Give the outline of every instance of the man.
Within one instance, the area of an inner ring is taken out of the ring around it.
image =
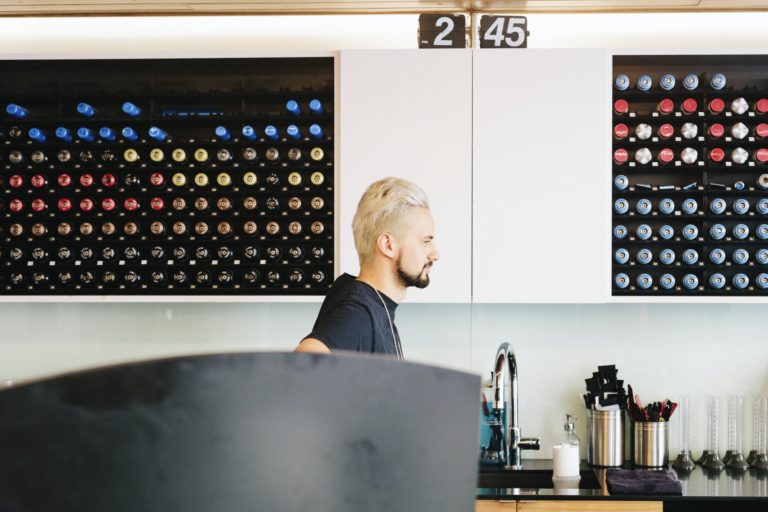
[[[429,284],[429,271],[440,254],[433,242],[435,228],[425,193],[416,185],[408,181],[389,177],[371,184],[363,194],[352,222],[354,240],[360,263],[360,272],[357,278],[345,273],[336,280],[325,298],[312,331],[296,348],[296,352],[329,352],[337,350],[348,350],[366,353],[389,354],[402,358],[402,349],[394,320],[396,307],[405,297],[407,286],[423,288]]]

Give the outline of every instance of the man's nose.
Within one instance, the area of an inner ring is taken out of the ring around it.
[[[432,248],[432,250],[429,256],[430,261],[434,262],[438,260],[439,258],[439,252],[436,246],[433,243]]]

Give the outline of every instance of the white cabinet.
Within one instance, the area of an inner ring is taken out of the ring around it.
[[[359,268],[351,230],[351,222],[359,199],[370,182],[393,175],[413,181],[427,192],[436,225],[436,243],[441,255],[431,272],[432,283],[425,290],[409,289],[407,302],[469,302],[471,298],[471,244],[472,64],[472,50],[353,50],[342,51],[340,57],[339,124],[340,156],[338,167],[337,237],[340,241],[339,271],[356,274]]]
[[[475,50],[473,70],[473,300],[477,302],[540,303],[584,303],[605,302],[610,292],[610,163],[611,89],[610,56],[607,50],[567,50],[530,49],[526,50]]]

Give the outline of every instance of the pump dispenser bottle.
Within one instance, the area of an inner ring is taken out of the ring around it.
[[[559,444],[553,445],[553,479],[576,479],[580,478],[579,467],[579,456],[580,444],[579,439],[575,433],[574,417],[570,414],[566,414],[566,421],[564,425],[564,433]]]

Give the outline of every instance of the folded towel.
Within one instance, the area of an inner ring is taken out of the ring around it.
[[[682,495],[682,487],[681,483],[674,474],[667,470],[658,471],[637,469],[632,470],[620,469],[608,469],[606,473],[606,481],[608,490],[611,495],[650,494],[661,495]]]

